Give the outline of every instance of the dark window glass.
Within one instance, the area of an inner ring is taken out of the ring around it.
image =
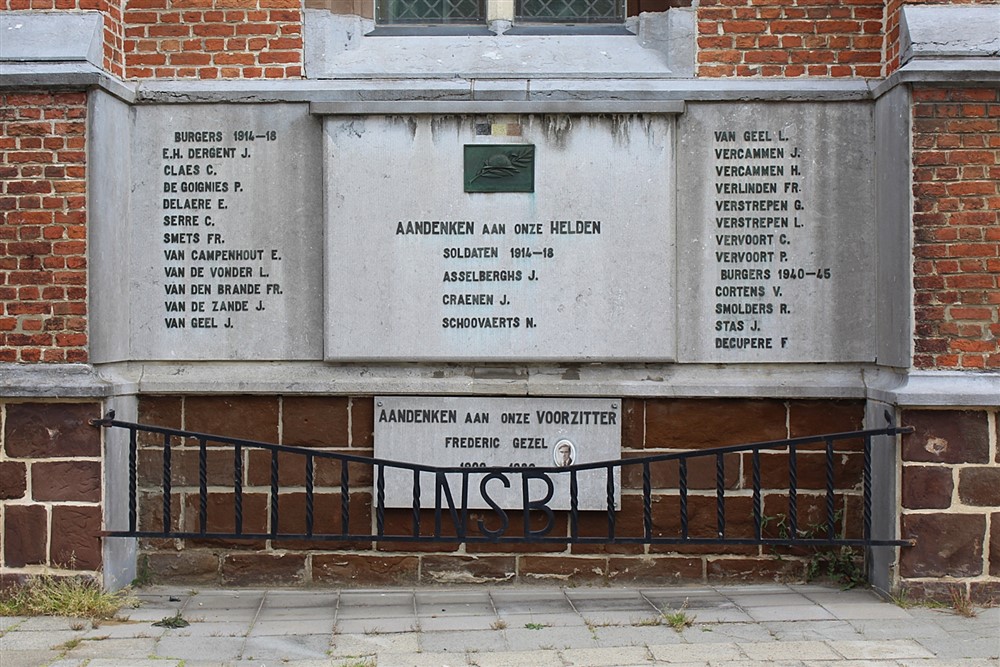
[[[624,18],[624,10],[623,3],[618,0],[518,0],[516,13],[518,21],[533,21],[578,23],[622,22]]]
[[[395,23],[399,24],[416,23],[459,23],[480,22],[485,20],[485,0],[377,0],[377,20],[381,23]]]

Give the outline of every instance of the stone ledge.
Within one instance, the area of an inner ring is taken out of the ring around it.
[[[103,398],[114,394],[112,385],[99,377],[92,366],[80,364],[13,364],[5,363],[0,365],[0,398]]]

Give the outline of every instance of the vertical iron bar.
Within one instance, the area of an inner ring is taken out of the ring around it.
[[[826,499],[827,521],[827,536],[829,540],[834,540],[836,535],[835,520],[835,498],[834,491],[835,487],[834,472],[834,444],[832,438],[826,438]]]
[[[234,498],[235,520],[235,533],[239,536],[243,531],[243,471],[242,446],[238,444],[234,446]]]
[[[349,534],[349,507],[350,503],[349,484],[349,466],[347,460],[341,460],[341,467],[340,497],[341,513],[341,533],[344,537]]]
[[[314,458],[312,454],[306,454],[306,534],[312,536],[314,529]]]
[[[570,497],[571,509],[570,507],[571,536],[574,541],[578,539],[579,535],[579,527],[578,522],[579,518],[578,497],[579,492],[577,472],[575,469],[570,471]]]
[[[278,480],[279,467],[277,450],[272,450],[271,455],[271,468],[270,491],[271,496],[270,519],[270,531],[272,538],[278,533],[278,489],[279,485]]]
[[[867,541],[871,540],[872,509],[872,487],[871,436],[866,436],[864,440],[863,479],[863,538]]]
[[[135,428],[130,428],[129,455],[129,495],[128,499],[129,513],[129,531],[132,533],[136,532],[137,525],[137,432]]]
[[[725,484],[724,458],[722,454],[716,454],[716,474],[717,528],[717,535],[720,539],[724,539],[725,529],[725,499],[724,501]]]
[[[616,520],[615,513],[614,492],[615,490],[614,485],[613,466],[607,466],[606,485],[606,496],[608,527],[608,537],[609,541],[613,541],[615,537]]]
[[[162,473],[162,528],[164,535],[169,535],[172,521],[171,510],[171,438],[169,434],[164,434],[163,468]]]
[[[384,536],[384,514],[385,490],[384,465],[380,464],[377,467],[377,476],[376,480],[377,490],[376,520],[377,526],[377,536]]]
[[[752,456],[752,474],[753,496],[753,509],[755,528],[755,536],[757,540],[762,539],[762,520],[761,483],[760,456],[760,449],[754,449]]]
[[[199,438],[199,533],[203,535],[206,533],[207,521],[207,448],[205,438]]]
[[[643,462],[643,510],[644,538],[649,541],[652,536],[651,488],[651,479],[650,466],[649,462]]]
[[[682,539],[688,540],[688,496],[687,469],[687,457],[679,459],[679,476],[680,498],[681,525]]]
[[[421,506],[420,471],[414,468],[413,473],[412,498],[412,516],[413,536],[416,537],[420,535],[420,512]]]
[[[797,449],[796,445],[789,445],[789,538],[793,540],[797,538],[798,533],[797,526]]]

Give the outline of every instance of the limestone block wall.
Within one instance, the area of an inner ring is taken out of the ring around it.
[[[83,92],[9,92],[0,94],[0,362],[86,362],[88,358],[87,314],[86,147],[87,97]]]
[[[660,581],[803,580],[813,552],[753,547],[606,545],[563,545],[421,544],[206,540],[143,540],[140,556],[156,579],[234,585],[294,584],[363,585],[426,582],[522,581],[621,582],[653,578]],[[861,401],[822,401],[659,399],[627,399],[623,405],[623,458],[862,428],[864,405]],[[372,455],[373,400],[369,397],[219,396],[147,396],[140,399],[140,422],[343,453]],[[172,526],[189,531],[197,531],[199,474],[197,443],[180,443],[171,450]],[[850,537],[860,534],[861,442],[838,444],[837,465],[839,528]],[[245,531],[269,531],[270,456],[263,452],[246,453],[243,468],[243,525]],[[734,454],[726,458],[727,536],[753,536],[751,464]],[[209,451],[207,472],[209,489],[208,529],[234,531],[233,465],[230,452]],[[161,528],[162,439],[144,439],[139,459],[141,527]],[[800,453],[798,510],[802,529],[822,521],[825,508],[824,452],[816,450]],[[652,465],[654,533],[663,536],[680,535],[676,462]],[[768,534],[777,536],[788,509],[787,454],[762,455],[764,512]],[[692,535],[715,536],[715,465],[709,465],[691,464],[689,508]],[[280,531],[305,532],[304,474],[292,456],[280,456]],[[316,531],[337,532],[340,518],[339,466],[319,461],[316,470]],[[622,507],[616,519],[621,534],[642,534],[641,474],[633,469],[624,473]],[[367,530],[373,522],[371,471],[351,466],[351,521]],[[387,510],[386,532],[399,533],[409,530],[411,510]],[[602,516],[584,515],[580,535],[598,535],[605,529]],[[568,535],[568,512],[556,513],[555,535]],[[432,513],[428,513],[421,526],[433,527]],[[486,516],[473,511],[470,526]],[[522,520],[512,512],[513,525]]]
[[[941,88],[917,87],[913,92],[913,186],[915,350],[913,362],[916,368],[1000,369],[1000,91],[996,88]]]
[[[901,502],[902,508],[901,526],[903,534],[917,540],[916,547],[901,550],[900,573],[902,586],[918,597],[946,599],[956,590],[969,594],[974,601],[985,602],[1000,600],[1000,487],[1000,460],[997,410],[908,409],[903,411],[903,423],[915,427],[915,433],[903,437]]]
[[[0,402],[0,501],[0,587],[17,582],[28,574],[44,571],[56,573],[97,573],[102,567],[101,545],[103,480],[102,437],[100,431],[88,425],[87,420],[101,416],[101,405],[94,402],[6,402]]]

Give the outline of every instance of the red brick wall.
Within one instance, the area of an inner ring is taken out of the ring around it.
[[[302,14],[300,0],[125,0],[125,77],[130,78],[297,78],[302,76]]]
[[[915,433],[903,437],[901,534],[917,539],[917,546],[901,550],[900,574],[904,588],[917,592],[915,597],[947,598],[956,587],[980,602],[1000,602],[1000,507],[997,494],[1000,487],[1000,453],[997,449],[998,432],[998,410],[904,410],[901,423],[915,427]]]
[[[5,93],[0,96],[0,362],[87,362],[86,133],[86,93]]]
[[[486,544],[403,544],[391,542],[351,544],[260,540],[253,542],[187,540],[179,550],[174,541],[146,540],[141,546],[154,575],[175,582],[183,580],[241,585],[313,582],[338,585],[519,580],[624,581],[648,579],[697,581],[803,579],[810,554],[740,545],[736,547],[542,544],[517,546]],[[627,400],[623,407],[623,457],[629,457],[861,428],[863,403],[852,401],[704,400]],[[190,397],[141,397],[139,422],[369,456],[372,452],[373,403],[370,398],[322,397]],[[197,442],[174,442],[171,459],[171,525],[198,531],[199,458]],[[268,532],[270,455],[248,451],[243,464],[243,530]],[[726,458],[727,536],[753,536],[751,465],[735,454]],[[838,485],[837,508],[843,510],[840,529],[853,536],[860,528],[861,443],[846,443],[838,449]],[[163,471],[162,438],[140,441],[140,526],[159,530],[163,520],[159,493]],[[715,537],[715,465],[691,464],[689,502],[691,536]],[[825,506],[823,451],[800,452],[798,510],[802,529],[819,521]],[[679,536],[677,463],[652,465],[654,531],[658,535]],[[305,532],[304,473],[290,457],[280,456],[280,530]],[[338,532],[340,519],[339,464],[316,460],[316,532]],[[787,512],[787,454],[762,454],[764,514],[771,518],[767,534],[777,535],[777,520]],[[617,516],[619,534],[642,535],[641,474],[623,473],[622,509]],[[372,477],[369,469],[351,466],[351,522],[365,533],[372,523]],[[234,493],[215,488],[208,506],[208,529],[232,532],[234,528]],[[206,469],[208,487],[233,488],[232,452],[209,448]],[[410,530],[411,510],[390,510],[386,516],[386,532],[400,534]],[[601,513],[582,513],[580,535],[597,535],[606,530]],[[568,535],[568,515],[557,511],[554,535]],[[433,531],[433,516],[428,512],[421,527]],[[482,512],[474,512],[469,525],[476,526]],[[511,526],[521,525],[516,512],[511,512]]]
[[[0,552],[0,570],[4,572],[2,584],[10,583],[32,566],[47,566],[53,570],[98,571],[102,563],[99,532],[102,528],[102,454],[100,430],[88,425],[87,420],[101,416],[100,404],[93,403],[29,403],[0,403],[3,428],[0,434]]]
[[[882,75],[883,25],[883,3],[870,0],[801,0],[762,2],[751,0],[702,0],[698,7],[697,74],[702,77],[878,77]]]
[[[993,88],[968,88],[954,89],[917,87],[913,92],[913,143],[915,350],[914,365],[919,368],[954,369],[1000,369],[1000,90]]]

